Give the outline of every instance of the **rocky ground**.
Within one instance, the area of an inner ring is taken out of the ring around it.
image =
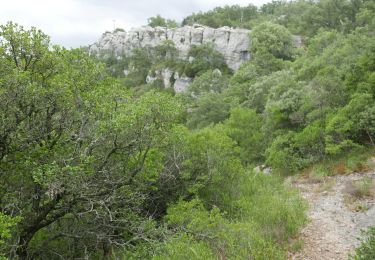
[[[289,259],[327,260],[332,259],[338,260],[343,259],[348,259],[348,256],[359,244],[358,238],[361,237],[361,230],[366,229],[370,226],[375,226],[375,200],[374,196],[369,196],[358,199],[354,196],[350,196],[350,188],[352,183],[365,178],[371,178],[375,184],[375,171],[367,173],[355,173],[348,175],[340,175],[326,178],[322,181],[318,182],[314,182],[302,178],[294,182],[294,185],[301,190],[302,196],[307,200],[310,205],[309,214],[309,222],[305,228],[301,231],[300,237],[303,241],[303,246],[301,250],[296,253],[291,253]],[[370,189],[375,192],[374,184]]]

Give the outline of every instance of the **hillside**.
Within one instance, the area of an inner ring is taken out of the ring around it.
[[[89,46],[70,50],[51,44],[49,36],[36,28],[27,28],[14,22],[0,25],[0,259],[187,259],[345,259],[350,254],[353,259],[373,259],[375,254],[374,200],[375,98],[375,6],[374,0],[273,1],[258,8],[254,6],[227,6],[192,14],[178,22],[157,15],[149,18],[145,26],[126,31],[120,28],[104,33],[98,41]]]

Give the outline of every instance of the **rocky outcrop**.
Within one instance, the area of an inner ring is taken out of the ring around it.
[[[189,85],[192,83],[193,79],[186,76],[181,76],[181,78],[177,72],[174,75],[175,82],[173,86],[175,92],[178,93],[182,93],[187,91]]]
[[[89,47],[91,52],[106,50],[113,52],[118,56],[124,55],[130,55],[133,49],[148,46],[154,47],[166,40],[171,40],[179,51],[181,58],[187,58],[188,51],[192,45],[198,45],[212,43],[215,49],[223,55],[229,68],[237,70],[243,62],[250,59],[250,55],[249,51],[250,43],[249,30],[226,27],[216,29],[199,25],[194,25],[168,29],[164,27],[158,27],[154,28],[147,26],[132,29],[128,32],[119,31],[111,33],[107,32],[95,43]]]

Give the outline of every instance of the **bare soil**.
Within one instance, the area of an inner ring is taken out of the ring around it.
[[[296,253],[290,253],[289,259],[298,260],[321,260],[336,259],[334,260],[348,259],[348,257],[360,243],[358,239],[362,235],[361,230],[365,230],[371,226],[375,226],[375,198],[372,196],[358,199],[350,196],[347,191],[349,186],[353,183],[365,177],[370,178],[375,182],[375,171],[367,173],[355,173],[347,175],[341,175],[325,178],[323,182],[315,183],[302,178],[294,182],[294,186],[300,189],[302,196],[308,201],[310,208],[308,213],[309,221],[307,225],[300,233],[300,237],[304,242],[302,249]],[[373,185],[371,189],[375,189]]]

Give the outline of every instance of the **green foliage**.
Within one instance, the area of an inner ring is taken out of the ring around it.
[[[284,27],[280,25],[267,22],[259,25],[255,27],[251,32],[251,38],[252,42],[251,47],[251,52],[255,57],[260,59],[264,57],[273,57],[278,59],[289,60],[293,59],[293,51],[294,45],[293,41],[292,36],[288,30]]]
[[[157,26],[171,28],[177,27],[177,25],[176,21],[164,18],[159,15],[156,15],[158,16],[148,18],[148,25],[152,27],[159,27]]]
[[[247,28],[249,22],[255,19],[259,16],[256,6],[250,4],[245,7],[241,7],[236,5],[221,7],[214,8],[214,9],[205,13],[199,12],[200,13],[195,13],[187,17],[183,20],[182,25],[192,25],[196,23],[212,27],[217,28],[225,26]]]
[[[109,74],[117,78],[121,78],[123,83],[128,87],[144,90],[147,76],[155,76],[159,81],[155,82],[154,87],[161,81],[160,74],[162,69],[178,70],[185,65],[178,58],[178,52],[172,41],[167,40],[154,47],[149,46],[142,48],[137,48],[133,50],[131,55],[127,56],[122,53],[117,53],[113,51],[101,51],[97,53],[98,59],[106,64],[106,68]],[[156,88],[149,88],[154,89]]]
[[[193,236],[186,234],[182,233],[176,235],[172,238],[168,240],[162,249],[160,254],[151,258],[154,260],[162,260],[166,259],[171,260],[176,260],[180,259],[185,260],[195,259],[200,260],[212,260],[216,259],[208,245],[203,242],[194,240]]]
[[[360,260],[371,259],[375,258],[375,228],[373,227],[368,230],[368,231],[362,234],[366,237],[361,240],[361,245],[356,249],[355,254],[354,256],[351,256],[351,259]]]
[[[185,19],[184,24],[201,23],[218,27],[225,25],[251,28],[251,59],[232,75],[223,58],[211,45],[191,46],[187,62],[179,59],[179,54],[172,41],[166,41],[159,46],[136,49],[130,57],[115,52],[99,53],[98,57],[105,65],[86,54],[84,50],[67,50],[50,44],[48,36],[34,28],[27,30],[17,24],[9,23],[0,27],[0,210],[0,254],[10,258],[54,258],[57,254],[64,258],[188,259],[285,259],[287,244],[305,222],[306,205],[277,173],[292,174],[307,168],[312,168],[317,180],[333,173],[344,173],[351,170],[361,171],[367,169],[361,156],[353,156],[374,146],[375,120],[374,7],[372,1],[299,0],[295,1],[273,1],[258,9],[251,5],[246,7],[228,6],[204,13],[195,14]],[[174,96],[159,90],[163,88],[162,75],[166,69],[173,73],[195,78],[187,93]],[[149,19],[150,26],[176,27],[174,22],[158,16]],[[258,164],[273,167],[270,176],[249,171]],[[296,51],[292,33],[303,35],[303,50]],[[359,259],[372,254],[366,242],[357,250]],[[370,186],[365,181],[360,189],[367,191]],[[156,80],[146,84],[147,76]],[[115,80],[109,74],[122,79]]]
[[[191,108],[191,112],[188,113],[187,122],[187,126],[191,128],[200,128],[204,127],[221,122],[228,118],[230,113],[231,104],[232,100],[222,98],[222,95],[215,93],[206,93],[195,100],[194,106]]]
[[[370,94],[356,94],[347,105],[338,111],[329,121],[326,128],[326,134],[327,152],[333,154],[338,154],[352,147],[363,144],[369,143],[374,146],[375,130],[375,111],[374,100]]]
[[[324,149],[325,148],[323,140],[324,134],[324,130],[319,122],[317,122],[304,128],[302,132],[297,133],[293,132],[289,132],[283,135],[280,135],[274,140],[266,151],[267,163],[276,169],[288,174],[296,173],[298,171],[306,167],[322,160],[325,156]]]
[[[150,92],[138,98],[133,97],[115,80],[107,76],[103,66],[79,50],[68,51],[57,47],[50,48],[46,36],[34,30],[25,31],[13,23],[2,27],[0,62],[1,66],[0,98],[1,138],[0,158],[1,186],[1,208],[23,218],[16,227],[12,252],[22,258],[31,257],[36,254],[44,258],[50,257],[52,252],[43,248],[45,247],[69,257],[96,254],[96,243],[103,244],[103,255],[111,251],[111,240],[121,244],[133,237],[136,228],[148,222],[148,215],[139,213],[146,206],[145,198],[150,186],[157,180],[163,165],[165,145],[169,131],[180,116],[181,107],[178,101],[165,94]],[[118,230],[127,220],[134,224]],[[79,243],[74,239],[76,235],[80,237]],[[129,198],[124,205],[123,197]],[[101,203],[104,195],[106,202]]]
[[[126,31],[122,28],[117,28],[112,32],[115,33],[124,32]]]
[[[226,76],[223,76],[221,72],[218,69],[214,70],[215,71],[210,70],[199,76],[194,79],[193,83],[188,86],[188,91],[195,97],[197,97],[203,94],[208,93],[222,93],[228,86],[228,80]]]
[[[305,201],[299,197],[298,192],[283,184],[280,180],[278,176],[259,174],[246,174],[240,183],[239,191],[242,196],[238,203],[237,217],[243,221],[250,221],[256,224],[263,237],[276,241],[281,245],[298,233],[299,228],[306,223],[305,210],[307,209],[307,205]]]
[[[223,210],[229,211],[233,210],[233,206],[232,202],[236,197],[236,193],[233,189],[239,180],[239,176],[243,173],[244,169],[238,157],[239,150],[232,139],[225,135],[224,131],[219,127],[211,129],[207,128],[192,133],[187,140],[188,155],[183,163],[184,169],[182,177],[187,181],[189,194],[197,194],[204,200],[208,207],[216,206]]]
[[[0,212],[0,248],[5,242],[5,240],[9,239],[11,236],[11,228],[17,224],[20,220],[19,218],[13,218],[10,216],[3,214],[5,213]]]
[[[219,69],[223,73],[229,73],[229,70],[225,62],[224,58],[222,54],[215,50],[213,46],[209,44],[204,44],[200,45],[194,45],[190,48],[188,53],[188,57],[191,57],[192,61],[185,65],[184,73],[189,77],[193,77],[201,75],[205,72],[209,70]]]
[[[222,213],[217,206],[208,211],[201,200],[195,199],[188,202],[181,201],[168,209],[167,220],[168,226],[174,230],[178,230],[177,237],[171,238],[163,248],[161,258],[174,259],[184,252],[189,256],[193,253],[197,253],[196,258],[204,256],[213,259],[220,257],[235,259],[251,258],[256,259],[284,259],[282,251],[283,243],[296,234],[299,228],[305,222],[304,211],[307,207],[298,196],[281,184],[276,177],[246,173],[239,176],[242,182],[237,184],[238,199],[233,201],[237,208],[232,214]],[[188,242],[181,244],[177,239],[179,238]]]
[[[251,163],[258,162],[262,161],[264,155],[265,139],[263,135],[262,129],[262,118],[253,110],[242,108],[236,108],[231,111],[229,119],[225,122],[225,126],[227,130],[227,134],[235,141],[241,149],[241,158],[244,163]]]
[[[216,28],[224,26],[238,27],[252,29],[257,25],[265,21],[270,21],[284,26],[294,34],[312,37],[322,28],[326,30],[335,30],[343,32],[349,32],[353,30],[357,27],[373,28],[374,21],[373,14],[375,7],[373,1],[369,0],[344,0],[340,1],[334,0],[330,0],[308,1],[304,0],[288,1],[275,0],[258,8],[252,5],[241,7],[237,5],[218,7],[204,13],[201,12],[192,14],[183,20],[183,25],[191,25],[197,23]]]

